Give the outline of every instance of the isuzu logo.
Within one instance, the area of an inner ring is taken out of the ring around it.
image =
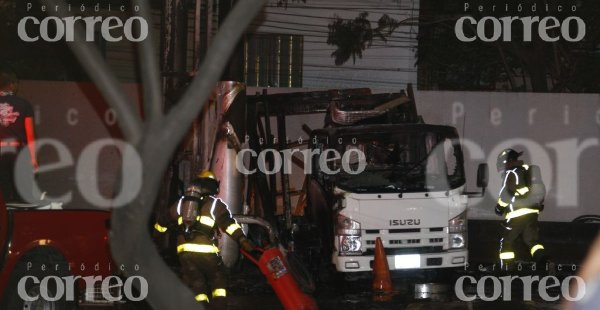
[[[391,226],[403,226],[416,225],[420,225],[421,221],[420,219],[391,219],[393,220],[389,220],[390,227]]]

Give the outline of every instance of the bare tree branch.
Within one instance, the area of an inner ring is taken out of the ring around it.
[[[240,2],[231,11],[219,30],[218,35],[212,42],[211,48],[207,52],[206,58],[189,88],[178,104],[178,108],[172,109],[169,113],[166,127],[170,129],[176,129],[174,132],[164,133],[163,136],[167,135],[183,136],[193,120],[198,114],[202,108],[204,102],[198,102],[198,98],[207,98],[218,80],[233,50],[244,32],[239,32],[239,26],[245,29],[259,12],[266,0],[259,0],[251,1],[245,0]],[[186,126],[177,126],[177,124],[186,124]],[[223,58],[221,53],[228,53]]]
[[[141,118],[135,112],[133,102],[128,101],[116,79],[110,73],[94,47],[84,41],[80,26],[75,30],[76,41],[69,45],[109,103],[121,116],[119,122],[127,140],[135,145],[137,150],[141,156],[143,168],[143,182],[141,190],[135,201],[126,207],[113,210],[110,242],[113,258],[120,264],[126,266],[125,275],[139,275],[144,277],[149,284],[147,301],[155,309],[202,309],[203,307],[196,302],[192,293],[169,268],[160,256],[148,232],[148,224],[160,186],[160,180],[176,147],[199,112],[219,78],[235,46],[249,24],[260,11],[266,0],[240,1],[229,14],[214,40],[200,69],[198,74],[179,104],[175,106],[163,122],[160,118],[160,92],[156,91],[158,68],[153,63],[151,42],[142,43],[140,55],[142,66],[150,65],[144,69],[145,109],[149,117],[142,131]],[[64,7],[61,0],[46,0],[48,4]],[[140,8],[149,9],[147,1],[140,0]],[[128,166],[123,166],[123,174],[131,173]],[[139,266],[139,271],[133,271],[133,266]],[[65,16],[65,12],[60,12],[60,17]],[[141,13],[147,17],[147,10]]]
[[[131,99],[126,95],[117,79],[109,70],[95,46],[90,43],[85,41],[84,32],[80,23],[75,23],[74,36],[74,42],[67,42],[67,43],[77,58],[103,95],[106,101],[110,103],[119,117],[119,125],[123,134],[127,140],[135,145],[140,141],[142,134],[142,124],[140,116],[135,110],[135,106],[131,103]],[[49,10],[55,15],[61,18],[69,16],[66,10],[67,6],[63,0],[43,0],[45,4],[51,7],[59,7],[59,11]]]
[[[129,207],[113,210],[111,245],[114,257],[118,262],[128,266],[137,264],[141,266],[140,274],[146,278],[149,284],[148,302],[156,309],[191,309],[198,306],[190,290],[185,287],[168,267],[158,253],[147,229],[148,224],[160,185],[160,180],[169,163],[170,157],[192,122],[197,116],[219,78],[240,37],[253,19],[260,11],[265,0],[246,1],[239,2],[229,14],[215,38],[200,69],[198,74],[181,100],[171,111],[163,122],[153,122],[148,125],[139,149],[143,162],[144,182],[140,196]],[[125,173],[129,167],[124,167]]]
[[[147,38],[140,43],[137,49],[139,57],[139,61],[141,69],[141,76],[143,84],[144,98],[144,118],[152,122],[161,120],[162,114],[162,96],[160,78],[160,71],[158,67],[158,61],[154,52],[154,37],[153,32],[149,29]],[[150,13],[150,5],[148,0],[134,0],[133,5],[138,5],[140,9],[139,16],[148,21],[152,21],[152,17]]]

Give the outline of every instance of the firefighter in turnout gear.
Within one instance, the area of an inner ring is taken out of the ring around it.
[[[218,254],[219,248],[213,244],[214,238],[219,229],[229,235],[240,244],[243,249],[250,252],[254,249],[253,245],[247,240],[240,226],[233,218],[225,202],[214,196],[218,191],[219,183],[211,171],[203,171],[186,189],[183,197],[179,201],[169,208],[169,215],[158,219],[154,227],[157,232],[162,233],[172,229],[177,236],[177,252],[181,266],[182,280],[192,289],[198,302],[209,303],[212,309],[226,309],[227,283],[225,268],[221,258]]]
[[[526,165],[518,159],[522,152],[517,152],[512,149],[504,149],[498,157],[497,162],[497,169],[501,174],[503,181],[495,209],[496,214],[504,217],[502,235],[500,242],[499,258],[503,268],[515,258],[513,246],[517,240],[521,239],[526,245],[533,260],[541,264],[546,260],[544,246],[538,242],[538,215],[543,209],[543,204],[545,193],[545,189],[538,172],[539,167]]]

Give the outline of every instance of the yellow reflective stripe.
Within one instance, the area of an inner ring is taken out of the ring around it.
[[[202,216],[198,218],[200,223],[210,227],[213,227],[215,223],[215,221],[210,217],[206,216]]]
[[[527,193],[529,191],[529,187],[526,186],[524,187],[519,188],[516,190],[519,195],[523,195]]]
[[[534,213],[539,214],[539,210],[526,208],[522,208],[524,209],[519,209],[508,213],[505,218],[507,220],[525,215]]]
[[[209,299],[207,295],[205,294],[199,294],[195,296],[195,300],[199,302],[203,302],[204,301],[209,302]]]
[[[534,253],[539,250],[543,250],[545,248],[542,245],[538,244],[534,246],[533,246],[530,251],[532,257],[533,255],[534,257]]]
[[[157,223],[154,225],[154,229],[159,232],[162,233],[166,232],[169,229],[166,227],[164,227]]]
[[[233,223],[226,228],[226,232],[230,235],[232,235],[237,229],[241,229],[241,226],[239,224],[235,223]]]
[[[226,289],[220,288],[216,289],[214,289],[212,293],[213,298],[216,297],[226,297],[227,294]]]
[[[178,219],[178,225],[182,225],[183,223],[183,219],[184,218],[180,217]]]
[[[528,170],[530,166],[525,164],[521,166],[526,170]]]
[[[503,252],[499,254],[500,258],[501,259],[514,259],[515,255],[514,252]]]
[[[215,253],[219,252],[219,248],[213,245],[203,244],[183,243],[185,244],[182,244],[177,247],[177,253],[186,252],[207,253]]]
[[[503,202],[501,198],[498,198],[498,203],[497,201],[498,205],[500,205],[501,207],[505,207],[509,205],[508,203]]]

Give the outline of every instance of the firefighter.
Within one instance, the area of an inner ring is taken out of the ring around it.
[[[193,291],[198,302],[209,303],[215,309],[226,309],[227,283],[225,268],[221,258],[218,254],[218,247],[213,244],[213,240],[219,229],[229,235],[240,244],[244,250],[251,252],[254,248],[250,241],[245,236],[239,224],[233,219],[226,203],[214,196],[218,192],[219,182],[211,171],[203,171],[186,189],[184,194],[175,205],[169,208],[169,214],[166,219],[159,217],[154,229],[161,234],[172,228],[177,236],[177,251],[181,267],[182,279]]]
[[[28,201],[32,199],[29,194],[31,184],[19,184],[27,188],[21,188],[18,192],[15,183],[15,172],[22,173],[31,173],[31,171],[16,169],[15,165],[16,159],[22,149],[27,147],[28,151],[23,155],[30,156],[32,167],[26,167],[36,172],[38,167],[36,156],[35,147],[33,112],[31,104],[26,100],[15,95],[18,87],[18,80],[16,74],[11,70],[4,68],[0,70],[0,172],[0,186],[5,201],[16,202],[23,202],[25,197]],[[24,193],[24,197],[20,196]]]
[[[507,267],[509,263],[513,261],[515,257],[513,246],[517,240],[521,239],[528,248],[530,254],[534,261],[542,263],[546,260],[544,247],[538,240],[538,215],[543,209],[543,202],[545,194],[545,188],[539,189],[544,186],[532,184],[532,170],[530,166],[524,164],[522,160],[517,159],[523,154],[512,149],[504,149],[497,158],[497,168],[503,179],[503,183],[501,188],[495,209],[496,214],[504,217],[503,227],[499,253],[501,267]]]

